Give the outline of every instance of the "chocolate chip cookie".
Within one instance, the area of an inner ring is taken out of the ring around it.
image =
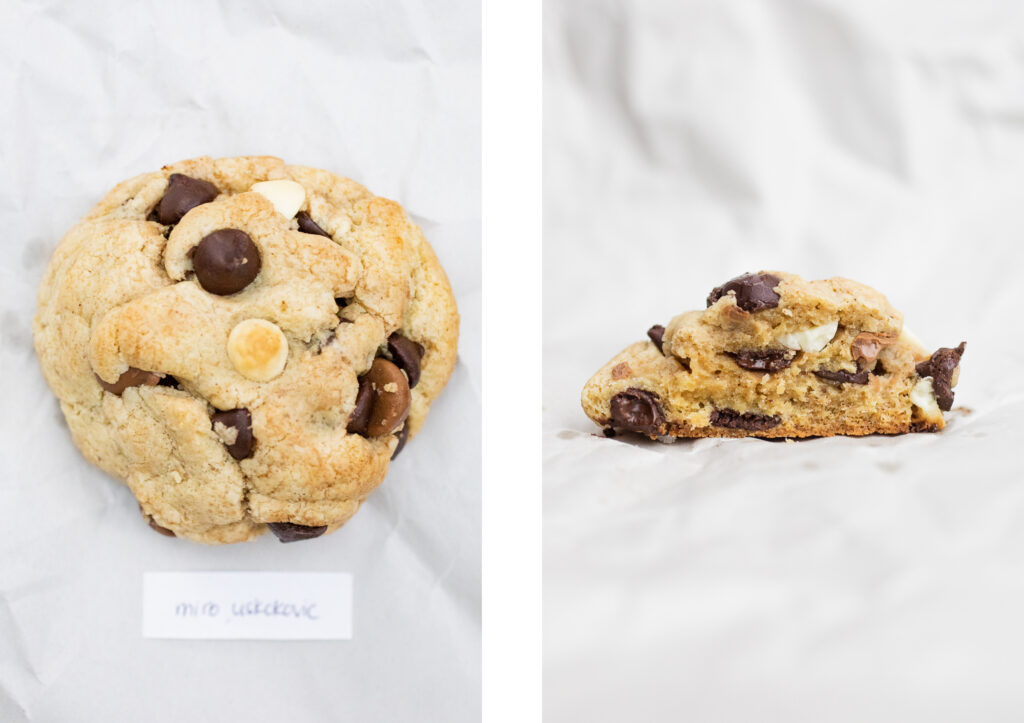
[[[420,429],[430,405],[448,381],[456,359],[458,313],[447,277],[427,241],[397,203],[375,196],[355,182],[318,169],[288,165],[272,156],[187,160],[121,183],[64,237],[55,252],[40,287],[34,341],[46,379],[59,400],[75,442],[89,460],[130,486],[148,523],[159,532],[211,544],[247,541],[269,529],[283,542],[310,539],[338,529],[383,480],[391,460]]]
[[[929,354],[903,325],[902,316],[878,291],[842,277],[810,282],[790,273],[764,271],[737,277],[712,290],[705,310],[687,312],[648,330],[649,341],[634,343],[608,362],[583,388],[582,403],[586,414],[610,434],[625,430],[652,437],[794,437],[935,431],[944,428],[943,411],[950,410],[965,343]]]

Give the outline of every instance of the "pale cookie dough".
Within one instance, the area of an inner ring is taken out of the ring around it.
[[[764,271],[738,277],[711,291],[705,310],[682,313],[665,326],[654,326],[648,333],[650,340],[633,344],[608,362],[583,388],[582,402],[585,413],[611,435],[615,430],[636,432],[651,437],[795,437],[936,431],[944,427],[943,411],[950,410],[965,343],[929,354],[903,326],[902,317],[878,291],[842,277],[810,282],[790,273]]]
[[[397,203],[375,196],[357,183],[322,170],[288,165],[274,157],[201,158],[184,161],[121,183],[62,239],[40,286],[34,341],[47,382],[59,399],[76,445],[89,460],[129,485],[149,523],[160,532],[211,544],[251,540],[269,528],[284,542],[315,537],[339,528],[384,479],[390,460],[421,427],[429,407],[447,383],[456,359],[458,313],[448,280],[429,244]]]

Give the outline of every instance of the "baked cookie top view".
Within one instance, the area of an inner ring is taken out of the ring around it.
[[[430,245],[397,203],[375,196],[358,183],[323,170],[289,165],[274,157],[202,158],[177,163],[119,184],[60,241],[41,283],[34,329],[35,345],[47,381],[58,398],[76,444],[90,461],[129,485],[147,521],[159,532],[209,544],[253,540],[268,528],[283,542],[313,538],[341,527],[384,478],[390,461],[421,428],[430,406],[449,380],[457,355],[458,313],[449,282]]]
[[[615,430],[635,432],[651,437],[795,437],[936,431],[944,427],[943,412],[951,409],[965,343],[929,354],[903,325],[901,316],[877,290],[841,277],[809,282],[794,274],[764,271],[735,278],[710,292],[705,310],[686,312],[647,331],[650,340],[633,344],[614,357],[585,384],[581,401],[586,414],[611,435]]]

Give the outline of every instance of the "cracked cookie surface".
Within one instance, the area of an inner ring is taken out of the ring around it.
[[[795,437],[936,431],[944,427],[943,411],[950,410],[965,344],[928,353],[904,327],[902,317],[877,290],[841,277],[809,282],[793,274],[764,271],[737,277],[712,290],[705,310],[682,313],[665,326],[655,325],[648,331],[649,341],[635,343],[619,353],[587,382],[581,398],[586,415],[607,430],[631,431],[651,437]]]
[[[270,529],[284,542],[307,539],[339,528],[383,480],[391,458],[421,427],[430,405],[447,383],[457,358],[458,313],[448,280],[428,242],[398,204],[373,195],[358,183],[319,169],[288,165],[272,156],[187,160],[121,183],[64,237],[54,253],[39,290],[34,340],[46,379],[59,400],[75,442],[89,460],[129,485],[153,529],[204,543],[247,541]]]

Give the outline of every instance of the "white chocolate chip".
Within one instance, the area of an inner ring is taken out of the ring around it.
[[[787,334],[782,335],[777,339],[782,345],[792,349],[808,352],[817,352],[823,349],[834,337],[838,328],[838,321],[834,321],[819,326]]]
[[[933,389],[933,382],[932,377],[924,377],[917,382],[910,392],[910,397],[913,404],[920,408],[926,418],[933,419],[942,417]]]
[[[305,200],[305,191],[302,185],[292,180],[283,179],[255,183],[250,190],[263,196],[272,203],[276,210],[286,218],[290,219],[294,217],[301,207]]]
[[[276,377],[284,370],[288,355],[288,343],[282,331],[274,323],[261,319],[247,319],[236,325],[228,335],[227,350],[230,360],[238,372],[252,381],[266,382]]]

